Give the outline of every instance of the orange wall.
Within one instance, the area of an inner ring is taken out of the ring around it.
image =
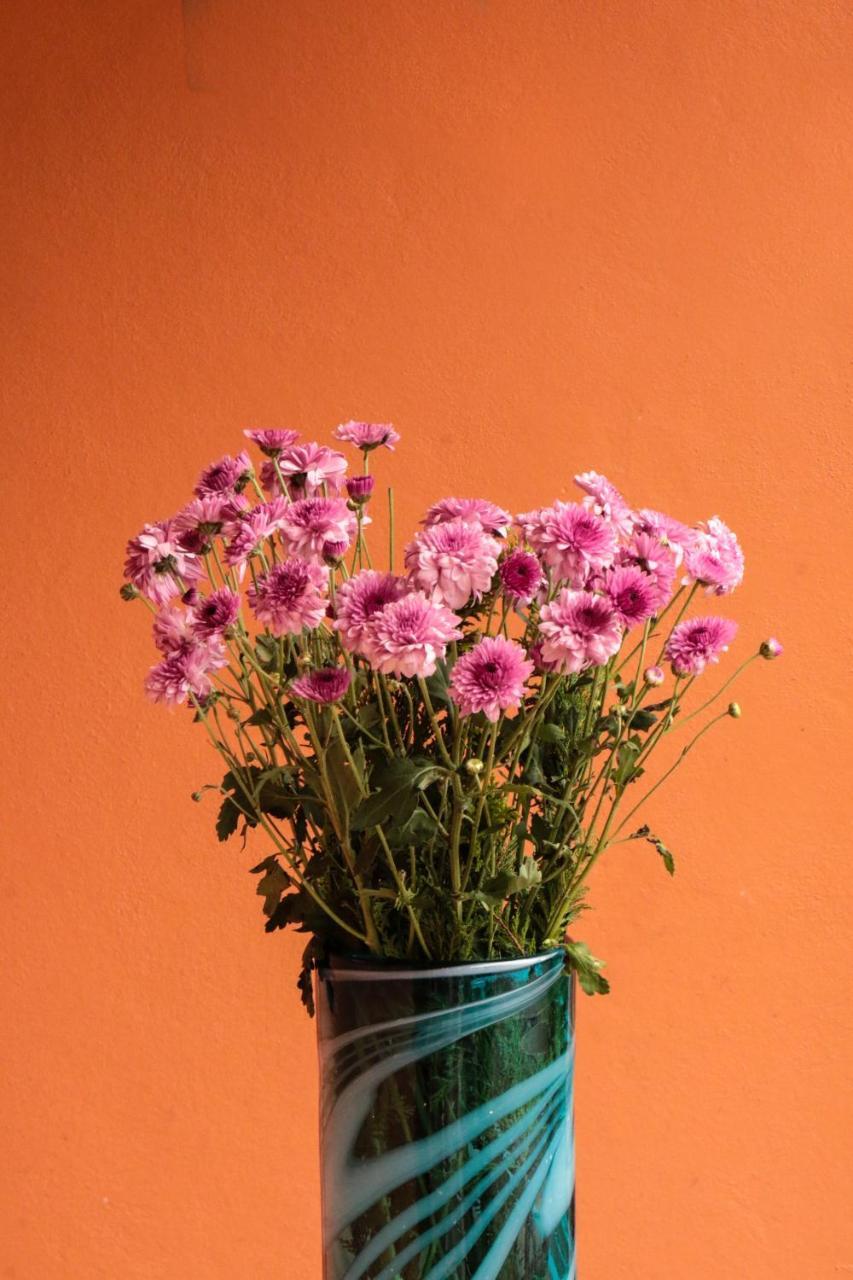
[[[743,536],[750,574],[732,609],[743,621],[743,650],[769,632],[786,640],[784,661],[750,672],[742,722],[727,722],[652,814],[681,861],[671,883],[652,852],[614,850],[598,879],[584,935],[608,960],[614,995],[580,1007],[579,1204],[583,1280],[801,1280],[852,1272],[849,763],[849,326],[853,19],[835,0],[187,0],[7,0],[2,16],[3,282],[4,584],[2,943],[4,967],[0,1276],[31,1280],[318,1280],[314,1030],[299,1010],[293,984],[299,940],[264,936],[247,853],[215,844],[211,810],[188,797],[218,770],[186,716],[145,705],[139,684],[152,654],[144,617],[116,598],[125,536],[181,504],[201,463],[238,444],[244,424],[285,424],[321,433],[349,415],[392,419],[405,437],[394,461],[403,528],[443,492],[479,493],[521,510],[571,490],[572,471],[593,465],[625,486],[632,497],[694,520],[718,510]]]

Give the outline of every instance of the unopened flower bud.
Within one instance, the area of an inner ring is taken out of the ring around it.
[[[331,541],[325,543],[323,547],[323,556],[326,563],[332,567],[340,563],[346,553],[348,545],[347,541]]]
[[[364,505],[369,501],[375,486],[375,478],[371,475],[356,475],[346,479],[346,487],[349,498],[357,506]]]
[[[473,758],[465,761],[465,768],[468,773],[474,776],[476,776],[482,773],[484,768],[483,761],[477,758]]]
[[[760,647],[759,652],[762,657],[769,660],[779,657],[783,652],[783,646],[779,640],[773,637],[763,641]]]
[[[119,593],[121,597],[124,601],[130,601],[138,597],[140,593],[133,583],[127,582],[121,586]]]
[[[729,704],[727,711],[729,716],[736,719],[741,717],[742,713],[740,705],[736,702],[733,702]]]
[[[182,602],[187,606],[192,608],[198,605],[202,598],[200,592],[194,587],[190,587],[182,596]]]
[[[658,686],[663,683],[665,677],[662,669],[658,666],[650,666],[644,672],[644,680],[647,685],[652,686]]]

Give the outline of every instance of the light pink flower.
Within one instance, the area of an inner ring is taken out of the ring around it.
[[[290,689],[293,695],[318,703],[327,704],[339,701],[344,695],[349,687],[351,679],[349,671],[343,667],[331,666],[307,672],[291,682]]]
[[[414,584],[431,595],[437,603],[444,603],[455,609],[460,608],[489,589],[497,569],[500,544],[479,526],[460,519],[453,519],[448,522],[431,526],[418,533],[405,551],[405,563]]]
[[[762,657],[768,660],[774,659],[782,655],[784,648],[781,642],[774,637],[771,637],[761,643],[759,651]]]
[[[457,616],[443,605],[432,603],[423,592],[410,593],[386,605],[374,615],[364,629],[362,646],[371,666],[378,671],[400,677],[429,676],[434,673],[437,662],[444,657],[447,645],[461,636]]]
[[[246,484],[252,473],[252,465],[248,453],[242,451],[234,458],[227,454],[214,463],[210,464],[202,473],[194,490],[196,496],[202,498],[209,495],[238,493]]]
[[[437,502],[428,509],[423,521],[425,528],[459,519],[478,525],[487,533],[497,537],[505,537],[512,520],[510,513],[486,499],[448,497]]]
[[[337,493],[342,486],[348,463],[343,454],[315,442],[305,444],[292,446],[283,451],[278,457],[278,466],[292,496],[297,500],[323,494],[324,486],[328,493]],[[271,485],[278,485],[273,471]]]
[[[575,482],[587,495],[582,504],[613,525],[620,534],[628,537],[632,528],[632,511],[619,490],[606,477],[595,471],[590,471],[574,476]]]
[[[533,672],[534,666],[519,643],[498,636],[485,638],[455,663],[450,680],[451,693],[463,717],[482,711],[490,722],[496,722],[502,712],[519,706],[523,696],[525,682]]]
[[[665,675],[661,667],[656,665],[646,668],[643,674],[644,683],[652,687],[660,686],[664,681]]]
[[[592,574],[612,565],[617,549],[617,534],[613,525],[593,511],[579,504],[569,504],[557,500],[551,507],[538,509],[521,515],[516,519],[526,539],[534,549],[554,571],[556,578],[578,588],[584,586]]]
[[[243,514],[230,525],[230,540],[225,550],[225,560],[230,565],[241,564],[252,555],[258,552],[264,541],[282,528],[288,507],[284,498],[280,496],[267,503],[260,504]]]
[[[338,440],[351,443],[367,452],[382,445],[392,451],[400,438],[399,433],[389,424],[382,424],[354,421],[350,421],[337,427],[332,434]]]
[[[194,613],[174,604],[169,604],[161,608],[154,620],[153,627],[154,642],[158,650],[165,655],[183,651],[192,646],[194,642]]]
[[[540,618],[541,654],[545,660],[556,664],[556,669],[563,673],[577,673],[593,665],[602,665],[619,650],[624,630],[617,615],[607,599],[587,591],[579,591],[563,588],[552,602],[542,607]]]
[[[356,518],[343,499],[315,497],[296,501],[288,507],[281,522],[282,540],[290,552],[318,562],[324,562],[327,544],[349,544],[357,531]]]
[[[741,584],[744,573],[744,555],[736,537],[731,529],[715,516],[705,523],[701,523],[693,533],[693,539],[685,554],[686,581],[695,581],[708,588],[709,594],[722,595],[731,593]]]
[[[637,532],[618,554],[618,564],[625,566],[635,566],[648,575],[654,584],[656,593],[656,612],[660,612],[672,595],[676,574],[676,559],[671,547],[652,534]]]
[[[544,583],[544,577],[540,563],[534,555],[521,549],[515,549],[503,560],[499,567],[499,574],[504,596],[510,601],[517,604],[529,604],[537,594]]]
[[[193,612],[193,630],[196,635],[204,637],[220,635],[236,622],[240,611],[240,596],[226,587],[222,587],[213,592],[196,605]]]
[[[328,573],[322,566],[296,558],[289,558],[275,566],[248,590],[247,597],[250,605],[259,621],[265,624],[274,635],[298,634],[304,629],[315,629],[324,617],[327,605]]]
[[[299,438],[299,432],[291,429],[244,429],[244,435],[256,444],[263,453],[269,457],[277,457],[284,449],[294,445]]]
[[[559,664],[555,661],[545,659],[543,652],[543,642],[541,638],[530,646],[529,653],[531,659],[534,663],[536,671],[542,673],[552,673],[557,670]]]
[[[366,626],[373,616],[387,604],[401,598],[408,590],[406,582],[390,573],[367,569],[361,571],[339,586],[336,595],[336,619],[333,624],[333,629],[338,631],[343,647],[352,652],[361,650]]]
[[[161,605],[180,594],[204,573],[196,556],[182,545],[174,519],[155,524],[146,524],[141,532],[127,543],[124,571],[126,577],[140,592],[156,604]]]
[[[184,649],[172,652],[166,658],[151,669],[146,680],[146,692],[153,701],[174,705],[182,703],[192,694],[202,704],[214,689],[209,673],[227,664],[227,658],[221,641],[216,637],[209,641]]]
[[[603,581],[603,590],[624,627],[630,628],[649,619],[656,613],[658,597],[657,585],[652,577],[637,566],[627,565],[606,571]]]
[[[230,494],[216,493],[194,499],[175,516],[173,524],[183,546],[192,551],[200,551],[208,545],[211,538],[220,533],[226,520],[232,516],[234,511]]]
[[[680,565],[688,548],[694,540],[694,532],[687,525],[668,515],[652,509],[644,508],[635,512],[633,516],[634,533],[648,535],[670,549],[676,565]]]
[[[665,647],[664,656],[671,663],[674,674],[681,676],[695,676],[701,674],[709,663],[717,663],[720,655],[727,650],[737,631],[737,624],[732,620],[715,616],[689,618],[675,627]]]

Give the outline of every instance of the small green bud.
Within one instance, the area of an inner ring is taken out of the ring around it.
[[[740,705],[736,702],[731,702],[728,707],[728,715],[736,719],[741,717],[742,713]]]
[[[477,758],[473,758],[465,761],[465,767],[466,771],[473,776],[478,776],[483,772],[484,766],[483,761]]]
[[[140,593],[133,583],[127,582],[121,586],[119,593],[121,598],[126,601],[130,601],[138,597]]]

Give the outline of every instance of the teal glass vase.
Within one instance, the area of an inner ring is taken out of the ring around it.
[[[564,970],[562,951],[554,951],[534,958],[421,969],[339,960],[320,971],[317,983],[318,1037],[320,1060],[324,1280],[575,1280],[573,1120],[574,986]]]

